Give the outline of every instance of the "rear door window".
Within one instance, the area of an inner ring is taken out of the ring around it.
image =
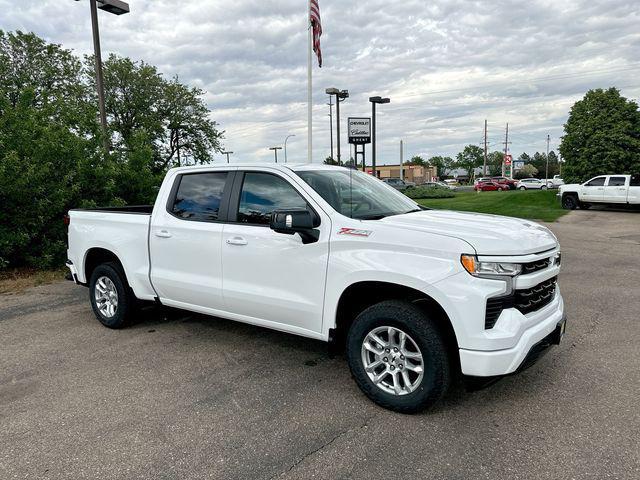
[[[610,177],[609,179],[608,186],[625,186],[626,184],[626,177]]]
[[[202,172],[204,173],[185,174],[181,176],[180,181],[170,213],[181,219],[187,220],[209,222],[218,220],[223,192],[225,188],[228,172]]]

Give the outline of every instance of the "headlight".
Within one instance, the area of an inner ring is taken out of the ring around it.
[[[461,262],[464,268],[472,275],[480,277],[507,276],[516,276],[521,272],[522,268],[521,264],[496,262],[480,262],[475,255],[461,255]]]

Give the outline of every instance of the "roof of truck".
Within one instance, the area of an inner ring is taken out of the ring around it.
[[[342,169],[346,167],[330,165],[320,164],[297,163],[279,164],[263,162],[243,162],[241,163],[218,163],[178,167],[172,168],[171,171],[183,172],[187,171],[209,169],[213,168],[217,169],[234,168],[253,168],[257,167],[262,168],[266,168],[283,171],[290,170],[294,171],[313,170],[327,170]]]

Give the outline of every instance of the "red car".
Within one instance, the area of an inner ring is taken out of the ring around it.
[[[478,181],[474,186],[474,190],[479,191],[504,191],[509,190],[509,185],[502,185],[493,181]]]
[[[500,176],[495,176],[497,177],[492,177],[491,180],[492,181],[501,185],[506,185],[510,190],[514,190],[516,189],[516,185],[518,181],[506,177]]]

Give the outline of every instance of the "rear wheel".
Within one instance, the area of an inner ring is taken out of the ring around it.
[[[547,186],[543,185],[542,187],[541,185],[541,190],[547,190]]]
[[[112,262],[102,264],[95,268],[91,276],[89,287],[91,304],[95,315],[104,326],[115,329],[124,327],[131,321],[136,300],[126,280],[126,277],[119,263]]]
[[[415,305],[401,301],[385,301],[370,307],[357,316],[349,331],[347,342],[347,354],[351,372],[362,391],[372,400],[383,407],[403,413],[415,413],[433,405],[445,394],[450,382],[450,369],[448,356],[444,341],[433,320]]]
[[[564,209],[575,210],[578,205],[577,198],[573,195],[564,195],[562,198],[562,206]]]

